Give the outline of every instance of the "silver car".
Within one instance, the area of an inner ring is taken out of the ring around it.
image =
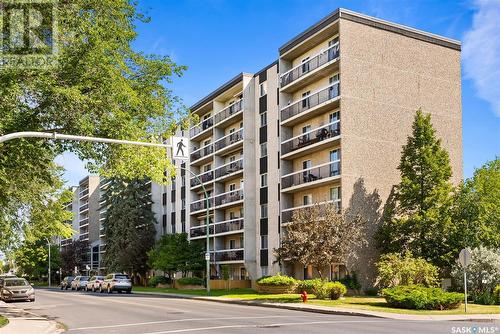
[[[75,290],[79,291],[81,289],[85,289],[87,285],[88,281],[88,276],[76,276],[74,280],[71,283],[71,290]]]
[[[6,278],[2,279],[2,286],[0,290],[0,299],[6,302],[20,300],[35,301],[35,292],[33,287],[23,278],[16,278]]]
[[[104,290],[108,293],[112,293],[114,291],[118,291],[120,294],[123,290],[130,295],[132,288],[132,283],[128,275],[119,273],[114,273],[112,274],[108,274],[105,278],[100,291]]]
[[[85,291],[90,291],[94,292],[97,290],[103,289],[102,288],[102,284],[104,280],[104,276],[92,276],[88,282],[85,288]]]

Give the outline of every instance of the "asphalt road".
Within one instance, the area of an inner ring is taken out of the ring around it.
[[[150,334],[177,333],[347,333],[419,333],[454,333],[453,327],[471,327],[473,323],[430,321],[403,321],[355,316],[325,315],[298,311],[182,299],[136,294],[105,294],[39,289],[36,292],[36,301],[32,303],[26,302],[12,304],[29,312],[64,323],[69,329],[68,333],[74,334],[113,333],[127,334],[146,333]]]

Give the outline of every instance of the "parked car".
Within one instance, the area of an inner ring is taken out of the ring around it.
[[[7,278],[2,278],[2,286],[0,290],[0,300],[7,302],[18,300],[22,300],[35,301],[35,291],[33,287],[28,283],[26,279],[22,278],[14,277]]]
[[[105,278],[101,289],[99,290],[100,292],[107,291],[107,293],[112,293],[113,291],[117,291],[120,293],[123,291],[130,294],[132,289],[132,283],[128,275],[120,273],[115,273],[111,274],[108,274]]]
[[[71,290],[76,290],[78,291],[85,288],[88,282],[88,276],[76,276],[74,280],[71,283]]]
[[[104,280],[104,276],[92,276],[88,282],[86,287],[85,290],[85,291],[89,291],[90,289],[93,293],[94,292],[100,288]]]
[[[6,278],[16,278],[17,276],[13,274],[9,273],[5,274],[0,275],[0,289],[3,285],[3,283]]]
[[[61,281],[60,286],[61,290],[65,289],[66,290],[71,287],[71,284],[75,277],[73,276],[67,276]]]

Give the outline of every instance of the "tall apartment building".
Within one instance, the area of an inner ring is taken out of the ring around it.
[[[373,278],[373,266],[377,253],[370,238],[376,229],[386,200],[400,177],[397,169],[402,147],[411,131],[411,125],[417,108],[431,114],[438,135],[449,153],[455,184],[462,179],[462,167],[460,42],[343,9],[338,9],[279,48],[278,60],[255,74],[242,73],[215,90],[190,108],[201,119],[188,132],[192,147],[189,161],[171,186],[157,188],[153,193],[163,197],[154,207],[162,226],[160,233],[174,233],[184,230],[189,231],[190,240],[204,239],[207,210],[201,184],[191,173],[197,175],[209,193],[210,240],[212,275],[220,275],[222,264],[230,266],[233,278],[255,278],[280,271],[301,278],[315,276],[312,267],[298,264],[278,265],[273,255],[273,249],[279,247],[280,238],[295,210],[316,204],[335,203],[339,209],[359,213],[369,221],[369,246],[361,250],[359,259],[349,264],[349,269],[356,270],[363,283],[368,285]],[[341,277],[346,271],[345,264],[325,264],[331,278]]]

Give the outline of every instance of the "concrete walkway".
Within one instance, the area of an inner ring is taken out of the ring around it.
[[[403,314],[366,310],[345,308],[341,307],[331,307],[305,303],[274,303],[255,300],[234,299],[220,297],[198,296],[179,294],[148,292],[137,292],[134,294],[157,295],[162,295],[166,297],[177,298],[202,300],[215,302],[230,303],[235,304],[287,309],[301,311],[326,314],[331,314],[361,316],[416,321],[420,320],[425,321],[466,321],[491,322],[500,323],[500,314],[484,314],[450,315],[425,315]]]
[[[0,334],[55,334],[64,332],[64,329],[55,322],[27,311],[18,308],[10,304],[0,301],[0,314],[8,319],[9,323],[0,329]]]

